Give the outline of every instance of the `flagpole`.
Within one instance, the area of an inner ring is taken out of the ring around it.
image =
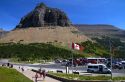
[[[73,52],[72,54],[72,75],[73,73]],[[72,51],[73,51],[73,50],[72,49]]]
[[[110,50],[110,56],[111,62],[110,61],[111,64],[111,68],[110,66],[111,72],[111,80],[112,78],[112,49],[111,40],[109,40]]]
[[[73,64],[74,66],[73,58],[74,60],[73,54],[74,48],[76,50],[80,50],[80,45],[75,43],[72,43],[72,50],[71,48],[72,52],[72,74],[73,72]]]
[[[72,75],[73,73],[73,48],[72,50]]]

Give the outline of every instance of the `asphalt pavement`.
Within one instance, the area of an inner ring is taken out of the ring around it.
[[[22,66],[26,66],[31,69],[37,69],[35,70],[40,69],[40,66],[42,69],[46,69],[46,71],[51,71],[56,72],[58,70],[63,71],[64,74],[66,71],[66,67],[61,65],[60,63],[55,63],[57,64],[37,64],[39,65],[31,64],[13,64],[15,65]],[[78,66],[76,67],[69,67],[69,73],[72,73],[72,71],[75,71],[80,73],[80,75],[88,75],[93,76],[100,75],[104,75],[108,76],[106,75],[110,76],[110,74],[101,74],[91,73],[87,73],[87,67],[85,66]],[[117,69],[113,69],[112,71],[113,77],[121,76],[125,76],[125,69],[120,69],[122,70]]]

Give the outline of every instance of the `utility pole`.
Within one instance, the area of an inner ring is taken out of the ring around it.
[[[39,71],[41,72],[42,68],[42,62],[41,64],[42,61],[40,59],[40,67]]]
[[[109,40],[110,50],[111,62],[111,69],[110,67],[111,71],[111,80],[112,78],[112,49],[111,40]]]

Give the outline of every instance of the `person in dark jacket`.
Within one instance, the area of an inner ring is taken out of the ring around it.
[[[37,82],[38,76],[38,74],[36,72],[35,78],[35,82]]]
[[[43,81],[45,79],[46,75],[46,73],[44,69],[42,72],[43,77]]]

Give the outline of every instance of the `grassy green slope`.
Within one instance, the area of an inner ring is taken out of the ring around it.
[[[28,60],[41,59],[45,59],[45,60],[49,59],[62,58],[66,59],[71,57],[71,54],[74,54],[74,57],[79,57],[80,55],[76,53],[72,53],[72,52],[73,51],[62,48],[56,47],[51,44],[39,43],[33,43],[31,44],[1,44],[0,47],[0,58],[21,58],[19,59],[23,61]]]
[[[22,61],[24,61],[31,60],[29,61],[38,60],[49,60],[57,58],[70,59],[73,53],[74,58],[81,57],[110,57],[110,50],[109,41],[111,41],[111,45],[113,51],[114,48],[114,53],[113,57],[118,58],[124,58],[125,56],[125,43],[123,43],[119,40],[118,39],[114,39],[106,37],[102,37],[101,39],[95,38],[94,40],[97,42],[93,42],[89,41],[78,43],[84,47],[84,50],[82,51],[72,50],[67,46],[68,44],[64,46],[51,44],[49,43],[36,43],[24,44],[14,43],[0,44],[0,58],[16,58]]]
[[[14,69],[4,68],[5,67],[0,67],[0,82],[34,82],[32,81],[20,73]]]

